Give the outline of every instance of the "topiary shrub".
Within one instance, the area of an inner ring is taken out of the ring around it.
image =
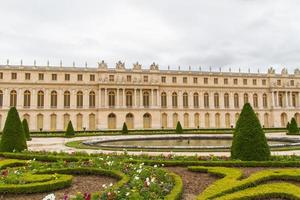
[[[30,133],[28,123],[26,119],[24,118],[22,122],[23,129],[25,134],[26,140],[28,141],[32,140],[30,136]]]
[[[122,129],[122,134],[128,134],[128,130],[127,125],[124,121]]]
[[[12,152],[16,151],[19,152],[24,150],[28,148],[27,147],[26,139],[23,127],[17,110],[15,107],[11,107],[9,111],[8,112],[4,127],[2,133],[2,135],[0,145],[0,151],[5,152]]]
[[[291,119],[291,123],[289,125],[288,129],[288,133],[286,134],[294,135],[295,134],[299,134],[299,131],[297,123],[294,117]]]
[[[176,127],[176,134],[182,134],[183,132],[183,130],[180,122],[178,120]]]
[[[267,142],[264,132],[258,119],[250,104],[246,103],[243,107],[241,113],[237,122],[235,131],[234,132],[232,144],[231,149],[231,157],[234,159],[238,159],[248,161],[255,161],[270,160],[270,149]]]
[[[288,122],[286,126],[287,132],[289,129],[290,123]]]
[[[65,137],[74,137],[75,136],[75,132],[71,121],[71,119],[68,124],[67,129],[65,135]]]

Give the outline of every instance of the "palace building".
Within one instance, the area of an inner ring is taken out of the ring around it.
[[[283,69],[280,74],[276,74],[274,68],[269,68],[267,73],[215,72],[192,71],[172,70],[162,70],[154,63],[147,69],[143,69],[139,63],[134,64],[132,69],[126,69],[124,63],[118,62],[115,68],[109,68],[104,61],[98,63],[98,68],[79,67],[47,66],[0,65],[0,129],[3,128],[8,109],[12,106],[16,106],[21,118],[27,118],[31,130],[64,130],[71,119],[76,130],[117,129],[121,129],[124,121],[130,129],[173,128],[179,120],[184,128],[217,128],[234,127],[244,102],[250,102],[254,109],[263,127],[285,127],[292,116],[300,123],[300,72],[297,68],[293,74],[288,74],[287,70]]]

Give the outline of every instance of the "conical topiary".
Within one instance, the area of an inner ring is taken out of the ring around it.
[[[288,131],[290,126],[290,122],[288,122],[286,126],[287,131]]]
[[[22,122],[23,129],[25,134],[26,140],[29,141],[31,140],[29,128],[27,120],[24,118]]]
[[[180,122],[178,120],[176,127],[176,134],[182,134],[183,132],[183,130]]]
[[[67,129],[65,135],[67,137],[74,137],[75,136],[75,132],[71,121],[71,119],[68,124]]]
[[[288,134],[292,134],[291,135],[295,134],[299,134],[299,131],[297,123],[294,117],[291,119],[291,122],[288,128]]]
[[[124,121],[122,129],[122,134],[128,134],[128,129],[126,123]]]
[[[270,160],[270,149],[267,142],[264,132],[258,119],[250,104],[246,103],[243,107],[235,128],[231,149],[231,157],[234,159],[238,159],[248,161],[254,160],[253,161]]]
[[[19,152],[24,150],[27,149],[27,146],[25,134],[22,125],[17,109],[15,107],[11,107],[9,111],[8,112],[7,116],[3,130],[0,145],[0,150],[3,152],[12,152],[16,151]]]

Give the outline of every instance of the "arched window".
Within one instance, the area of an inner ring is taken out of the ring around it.
[[[70,120],[70,115],[66,113],[66,115],[65,113],[63,117],[64,121],[64,130],[66,130],[69,122]]]
[[[244,104],[248,103],[249,102],[248,95],[246,92],[244,95]]]
[[[134,127],[134,117],[132,113],[128,113],[126,116],[126,117],[125,121],[128,128],[129,129],[133,129]]]
[[[114,107],[115,105],[115,92],[113,91],[109,91],[108,95],[109,99],[109,101],[108,104],[109,102],[109,107]]]
[[[38,91],[37,102],[38,109],[39,108],[43,108],[44,106],[44,92],[42,91]]]
[[[173,92],[172,95],[172,104],[173,108],[177,108],[178,106],[178,97],[176,92]]]
[[[83,128],[83,115],[79,113],[79,114],[76,115],[76,129],[77,131],[81,131]]]
[[[236,92],[234,95],[234,106],[235,108],[239,108],[239,96]]]
[[[236,113],[235,116],[235,122],[236,124],[239,118],[239,113]]]
[[[176,128],[178,120],[178,115],[179,114],[175,113],[173,115],[173,127]]]
[[[295,107],[296,107],[296,94],[294,93],[292,93],[292,106]]]
[[[150,96],[148,91],[144,91],[146,92],[143,92],[143,106],[145,107],[149,107],[150,103]]]
[[[56,130],[57,118],[56,114],[51,114],[50,117],[50,129],[51,131],[55,131]]]
[[[300,115],[297,111],[297,113],[295,113],[294,117],[298,125],[300,124]]]
[[[195,113],[194,116],[194,122],[195,128],[199,128],[200,126],[200,117],[199,113]]]
[[[64,107],[66,108],[70,108],[70,92],[69,91],[65,91],[64,94]]]
[[[224,106],[225,108],[229,108],[229,95],[230,94],[226,93],[224,95]]]
[[[219,95],[220,94],[216,93],[214,95],[214,104],[215,108],[219,108]]]
[[[24,108],[29,108],[30,106],[31,94],[29,90],[26,90],[24,93],[24,106],[23,104]]]
[[[51,94],[51,100],[50,98],[51,102],[50,103],[52,108],[56,108],[57,106],[57,92],[56,91],[52,91]]]
[[[194,106],[194,108],[199,108],[199,95],[197,92],[193,94]]]
[[[205,108],[209,108],[209,97],[208,93],[204,93],[204,106]]]
[[[30,115],[26,113],[26,114],[23,115],[23,119],[26,119],[29,127],[30,123]]]
[[[282,93],[279,93],[278,97],[279,99],[279,106],[282,107],[283,107],[283,97]]]
[[[186,93],[183,93],[183,106],[184,108],[188,108],[188,93],[184,92]]]
[[[116,115],[114,113],[110,113],[108,116],[108,129],[116,129]]]
[[[12,107],[16,107],[17,103],[17,92],[14,90],[13,89],[10,93],[10,106]]]
[[[92,90],[89,94],[89,106],[90,108],[94,108],[95,106],[95,98],[96,100],[95,96],[95,92],[93,91]]]
[[[190,114],[186,113],[184,115],[184,128],[189,128],[189,115]]]
[[[168,126],[168,117],[166,113],[163,113],[162,116],[162,128],[167,128]]]
[[[270,127],[269,124],[269,115],[270,114],[266,113],[264,115],[264,126],[265,128],[269,128]]]
[[[286,127],[287,123],[287,114],[286,113],[282,113],[281,116],[281,127]]]
[[[258,96],[259,95],[255,94],[253,96],[253,104],[254,108],[258,108]]]
[[[4,106],[3,105],[3,92],[4,91],[0,90],[0,107]],[[0,126],[0,128],[1,128],[1,127]]]
[[[205,116],[205,128],[210,128],[210,117],[209,113],[206,113]]]
[[[96,117],[94,113],[90,113],[92,114],[89,114],[89,130],[96,130]]]
[[[266,108],[268,107],[267,95],[265,94],[263,94],[263,107]]]
[[[220,115],[221,114],[217,113],[215,115],[215,126],[216,128],[220,128]]]
[[[77,108],[82,108],[83,106],[83,92],[82,91],[78,91],[77,94]]]
[[[143,126],[144,130],[146,128],[151,128],[151,115],[149,113],[145,113],[143,116]]]
[[[226,113],[225,116],[225,124],[226,128],[230,128],[231,126],[230,114],[228,113]]]
[[[167,96],[166,92],[162,92],[161,95],[161,106],[162,108],[166,108],[167,106]]]
[[[126,94],[126,106],[128,107],[132,107],[133,103],[133,96],[132,91],[127,91]]]
[[[43,129],[43,115],[42,114],[38,114],[37,117],[37,130],[42,131]]]

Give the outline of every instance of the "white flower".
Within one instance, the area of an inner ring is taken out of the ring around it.
[[[128,192],[127,191],[126,196],[129,196],[130,193]]]
[[[102,186],[103,188],[107,188],[106,184],[103,184]]]
[[[109,187],[110,185],[110,187],[113,186],[113,183],[110,183]]]
[[[136,180],[139,180],[139,177],[137,176],[136,175],[134,179]]]
[[[154,165],[154,168],[157,168],[157,165]]]
[[[52,194],[49,194],[42,199],[44,200],[55,200],[55,196],[52,192]]]

